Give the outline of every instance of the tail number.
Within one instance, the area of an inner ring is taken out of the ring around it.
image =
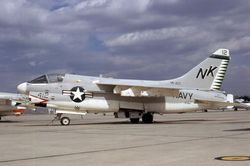
[[[205,69],[205,72],[203,68],[200,68],[197,74],[196,78],[199,78],[201,76],[202,79],[206,79],[204,78],[211,75],[213,78],[214,76],[214,71],[218,68],[215,66],[211,66],[207,69]]]

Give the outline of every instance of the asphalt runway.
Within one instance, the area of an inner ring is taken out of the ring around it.
[[[214,111],[206,113],[196,113],[163,115],[165,116],[156,115],[154,124],[130,124],[127,119],[115,119],[110,115],[103,116],[99,115],[89,114],[82,119],[78,116],[72,116],[72,125],[68,126],[61,126],[58,121],[51,125],[52,115],[26,115],[19,117],[5,117],[0,123],[0,165],[9,166],[53,166],[57,165],[112,166],[123,165],[130,166],[134,165],[139,166],[233,166],[250,166],[250,161],[224,161],[214,159],[221,156],[250,156],[250,111],[226,112],[216,112]]]

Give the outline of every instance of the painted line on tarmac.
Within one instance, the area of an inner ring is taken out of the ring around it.
[[[249,161],[250,160],[250,156],[220,156],[222,157],[218,157],[214,158],[217,160],[226,161]]]
[[[142,145],[132,146],[117,148],[104,149],[98,150],[86,151],[71,153],[59,154],[43,156],[34,157],[24,158],[16,159],[4,160],[0,160],[0,163],[7,163],[21,161],[25,161],[41,159],[54,158],[59,157],[70,156],[83,154],[87,154],[103,152],[108,152],[124,150],[140,148],[156,146],[160,146],[163,145],[179,143],[189,142],[201,140],[205,139],[203,138],[199,138],[197,139],[193,139],[178,141],[169,142],[153,144]]]

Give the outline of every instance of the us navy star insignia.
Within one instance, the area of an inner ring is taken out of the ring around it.
[[[75,92],[73,90],[72,92],[74,96],[73,99],[74,100],[78,99],[82,101],[83,99],[82,95],[85,95],[84,90],[83,92],[81,91],[80,90],[79,86]]]
[[[74,87],[70,90],[63,90],[62,93],[63,95],[70,96],[71,100],[78,103],[83,101],[83,99],[84,101],[86,97],[91,98],[93,97],[93,93],[89,93],[85,91],[85,89],[79,86],[75,86],[77,87]]]

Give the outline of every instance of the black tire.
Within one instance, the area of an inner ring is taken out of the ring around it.
[[[70,119],[67,117],[62,117],[60,121],[62,123],[60,124],[66,126],[70,124]]]
[[[131,123],[135,124],[139,123],[139,120],[141,119],[137,118],[130,118]]]
[[[151,113],[144,113],[142,117],[143,124],[144,123],[153,123],[153,114]]]

